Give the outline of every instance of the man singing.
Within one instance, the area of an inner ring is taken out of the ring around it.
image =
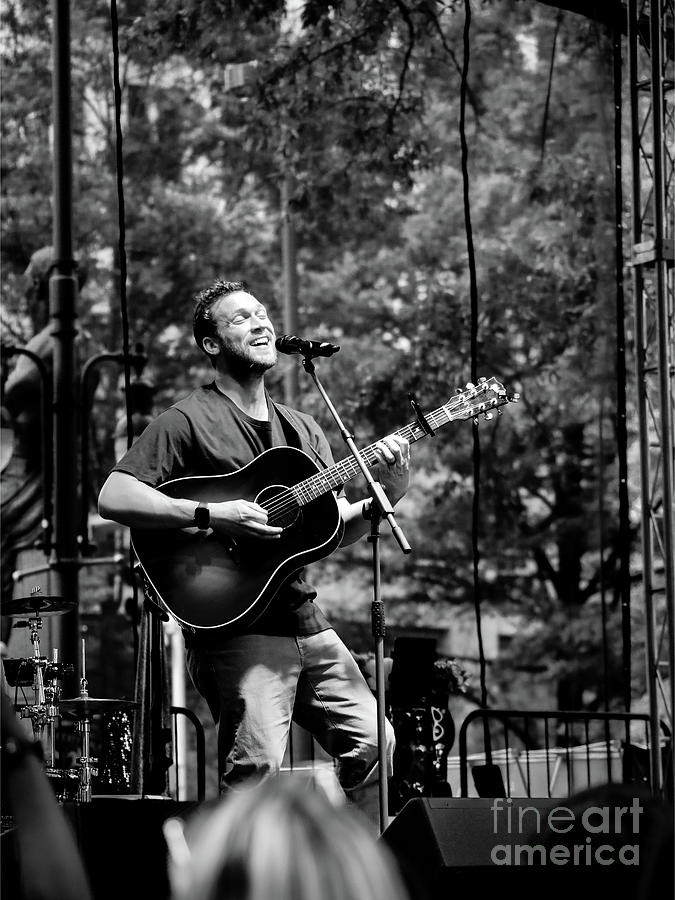
[[[231,539],[258,538],[261,553],[282,535],[282,528],[269,524],[265,508],[244,498],[197,505],[194,500],[169,497],[155,488],[170,480],[191,476],[223,475],[235,472],[272,447],[294,445],[325,466],[334,465],[327,439],[311,416],[272,401],[264,385],[265,372],[276,364],[275,331],[266,309],[243,282],[217,281],[197,295],[193,323],[194,340],[211,361],[216,377],[159,415],[145,430],[112,471],[99,495],[100,515],[136,529],[211,528]],[[278,773],[283,759],[292,719],[307,730],[337,762],[337,776],[347,794],[377,782],[377,743],[376,702],[351,655],[314,601],[316,593],[302,578],[302,571],[291,574],[262,614],[250,626],[231,629],[184,630],[187,666],[196,689],[205,698],[218,728],[218,768],[221,793],[249,779]],[[394,505],[409,488],[409,442],[394,434],[374,445],[378,463],[374,473]],[[343,544],[353,543],[370,529],[367,519],[370,499],[351,503],[343,496],[336,497],[344,528]],[[393,731],[387,721],[387,752],[390,768],[394,742]],[[284,484],[283,470],[274,480]]]

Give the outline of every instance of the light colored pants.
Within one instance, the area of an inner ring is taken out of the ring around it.
[[[344,790],[349,791],[376,781],[378,753],[376,701],[352,656],[333,629],[313,635],[294,638],[251,634],[229,638],[219,650],[188,648],[187,653],[188,672],[197,690],[205,699],[218,726],[218,768],[221,793],[250,778],[278,774],[283,760],[292,720],[309,732],[327,752],[337,760],[337,776]],[[388,775],[391,771],[395,737],[390,723],[386,721]]]

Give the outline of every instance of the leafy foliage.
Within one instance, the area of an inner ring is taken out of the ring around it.
[[[273,0],[128,3],[120,9],[129,313],[133,340],[144,340],[160,409],[207,373],[190,336],[189,298],[214,276],[244,277],[281,317],[280,190],[290,186],[290,213],[297,233],[301,328],[340,341],[343,350],[328,372],[330,393],[363,442],[400,427],[413,417],[405,396],[413,389],[426,409],[435,408],[467,381],[471,367],[471,315],[466,200],[471,214],[478,291],[477,369],[523,395],[502,417],[480,429],[480,586],[482,602],[520,610],[549,625],[542,646],[549,655],[587,633],[583,610],[603,586],[615,606],[619,589],[613,351],[613,169],[607,122],[611,114],[610,47],[595,22],[512,0],[472,5],[466,127],[469,197],[464,197],[459,122],[466,5],[428,0],[309,0],[299,8]],[[76,245],[94,263],[81,308],[81,325],[100,345],[117,347],[121,339],[114,116],[107,7],[88,0],[75,10],[73,52],[76,165]],[[3,189],[3,322],[20,311],[17,278],[33,250],[49,241],[49,13],[42,0],[31,4],[7,3],[3,13],[5,94]],[[416,553],[404,560],[389,541],[383,547],[387,581],[422,603],[460,604],[473,600],[472,512],[474,481],[472,426],[468,423],[415,447],[416,478],[399,516]],[[110,414],[120,398],[112,375],[98,392],[99,482],[112,460]],[[347,564],[367,578],[370,550],[364,542],[326,564],[320,577],[329,582]],[[303,404],[340,443],[320,399],[303,383]],[[226,73],[233,64],[248,64],[242,88],[228,91]],[[556,27],[558,31],[549,109],[545,89]]]

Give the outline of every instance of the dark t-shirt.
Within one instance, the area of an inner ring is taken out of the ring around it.
[[[268,395],[269,422],[252,419],[217,388],[214,382],[199,388],[162,413],[149,424],[113,470],[130,474],[153,488],[173,479],[191,476],[223,475],[236,471],[270,448],[291,444],[304,451],[321,466],[333,466],[331,449],[321,429],[311,416],[272,402]],[[331,627],[321,611],[312,601],[317,594],[302,578],[302,572],[282,587],[261,617],[244,631],[251,633],[294,636],[314,634]],[[194,633],[184,631],[186,646],[213,645],[222,639],[218,628],[212,633],[199,630]]]

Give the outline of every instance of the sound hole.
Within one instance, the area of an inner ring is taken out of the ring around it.
[[[267,486],[256,498],[255,502],[267,510],[268,514],[268,524],[276,527],[289,528],[300,518],[300,508],[286,486],[276,485]]]

